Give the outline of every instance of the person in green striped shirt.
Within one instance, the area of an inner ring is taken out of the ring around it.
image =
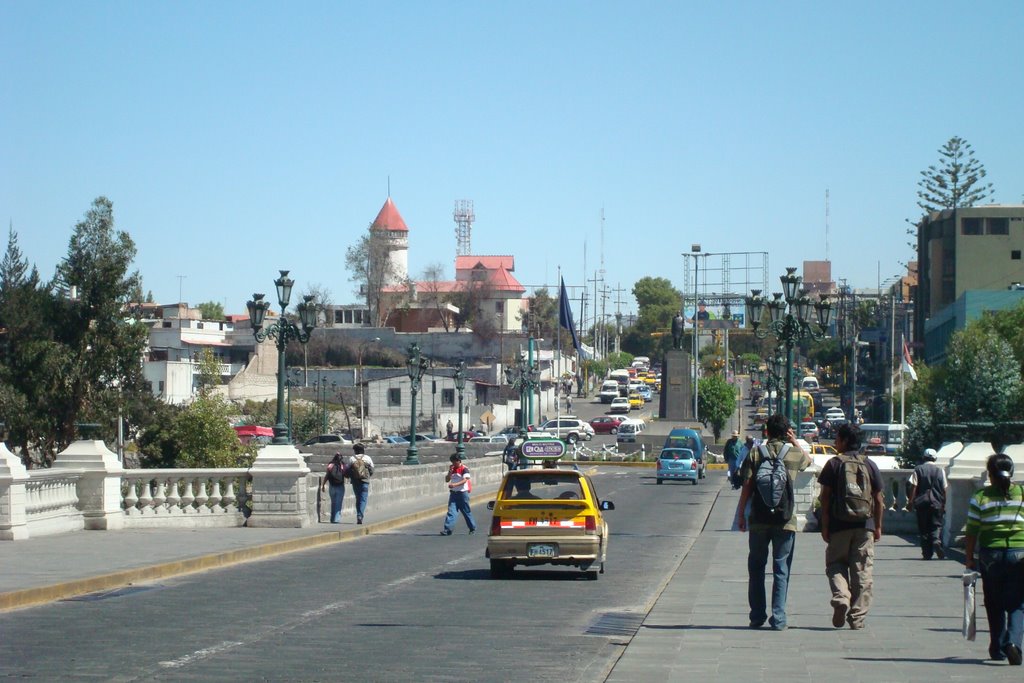
[[[1012,483],[1014,465],[1009,456],[999,453],[989,457],[987,463],[989,485],[976,492],[969,505],[966,533],[965,566],[970,570],[975,569],[975,550],[983,584],[983,591],[990,636],[989,654],[992,660],[1008,660],[1011,665],[1022,665],[1022,639],[1024,635],[1024,486]]]

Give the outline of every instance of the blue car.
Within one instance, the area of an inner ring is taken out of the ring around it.
[[[701,434],[696,430],[688,428],[673,428],[666,439],[663,448],[667,449],[672,448],[683,448],[690,449],[696,456],[698,467],[699,477],[703,479],[706,475],[706,464],[707,460],[706,456],[707,448],[703,441]]]
[[[653,393],[649,385],[644,384],[637,389],[637,391],[644,400],[646,402],[652,402],[653,398]]]
[[[688,480],[697,485],[700,475],[700,466],[691,449],[685,448],[665,448],[660,453],[657,461],[656,482],[660,485],[665,480]]]

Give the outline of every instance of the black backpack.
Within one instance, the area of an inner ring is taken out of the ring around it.
[[[785,444],[778,455],[772,455],[765,445],[758,446],[761,457],[753,476],[755,493],[751,498],[751,519],[757,523],[775,525],[785,524],[793,516],[794,504],[793,485],[783,460],[790,448],[790,444]]]
[[[344,484],[344,477],[343,466],[339,463],[332,462],[328,465],[326,473],[328,481],[329,481],[333,484],[338,485]]]

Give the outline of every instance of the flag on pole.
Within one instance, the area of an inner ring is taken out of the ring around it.
[[[574,347],[578,354],[583,358],[589,358],[589,355],[581,346],[578,336],[574,327],[571,308],[564,280],[562,277],[560,282],[559,303],[559,321],[560,327],[566,328],[570,333]]]
[[[917,375],[912,363],[910,352],[905,340],[904,338],[902,341],[902,354],[901,369],[903,373],[909,374],[912,380],[917,381]]]

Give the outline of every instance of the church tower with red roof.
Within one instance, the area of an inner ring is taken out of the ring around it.
[[[398,285],[406,281],[408,277],[408,228],[393,201],[389,196],[370,227],[371,231],[383,237],[388,246],[391,269],[385,286],[393,286]]]

